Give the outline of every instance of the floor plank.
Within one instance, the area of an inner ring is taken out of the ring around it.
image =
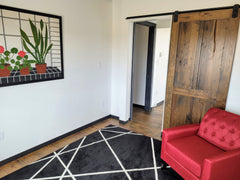
[[[161,140],[162,115],[163,113],[163,105],[160,105],[152,110],[151,112],[147,112],[143,109],[138,107],[133,107],[133,119],[126,124],[122,124],[117,120],[111,118],[101,122],[97,124],[74,134],[42,148],[29,154],[9,163],[4,165],[0,167],[0,178],[5,176],[43,157],[65,146],[94,132],[105,127],[106,126],[112,124],[141,134]]]

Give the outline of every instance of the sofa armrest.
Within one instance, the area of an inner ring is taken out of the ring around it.
[[[197,134],[197,132],[199,128],[200,125],[198,123],[196,124],[184,125],[176,127],[170,128],[163,130],[162,137],[161,155],[161,157],[164,161],[165,160],[166,146],[166,145],[168,141],[176,139],[185,137],[190,136]]]
[[[198,133],[197,132],[199,128],[199,124],[198,123],[196,124],[184,125],[176,127],[170,128],[163,130],[162,139],[162,140],[167,142],[168,141],[175,139],[181,138],[194,135]]]
[[[205,159],[203,163],[201,178],[201,180],[239,180],[240,178],[240,169],[239,171],[240,163],[240,149],[237,150],[227,151],[213,157]]]

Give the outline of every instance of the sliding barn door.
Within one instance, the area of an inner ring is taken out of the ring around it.
[[[178,18],[178,22],[173,22],[172,28],[170,52],[166,98],[165,105],[164,128],[174,127],[180,125],[196,123],[200,122],[207,110],[212,107],[225,108],[226,100],[228,92],[230,78],[239,26],[239,18],[232,18],[232,12],[231,8],[226,10],[220,10],[180,14]]]

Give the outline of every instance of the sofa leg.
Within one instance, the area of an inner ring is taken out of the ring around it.
[[[163,160],[160,166],[161,169],[166,169],[167,165],[168,164],[164,161]]]

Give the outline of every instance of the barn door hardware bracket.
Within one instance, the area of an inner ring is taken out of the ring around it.
[[[173,20],[174,22],[178,22],[178,18],[179,12],[177,11],[175,11],[173,15]]]
[[[235,4],[233,7],[232,18],[237,18],[238,16],[239,8],[239,4]]]

